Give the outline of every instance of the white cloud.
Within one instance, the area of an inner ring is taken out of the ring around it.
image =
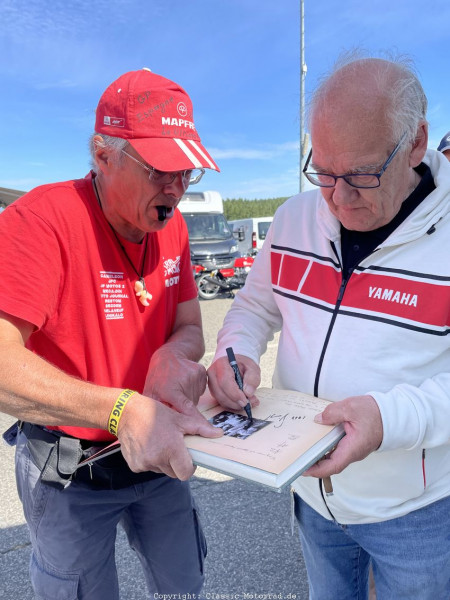
[[[72,81],[68,79],[63,79],[63,80],[52,82],[43,82],[35,84],[35,89],[39,90],[58,89],[62,89],[73,88],[77,86],[77,82]]]
[[[258,160],[270,160],[288,153],[297,152],[299,151],[299,142],[286,142],[281,144],[268,144],[261,148],[233,148],[223,149],[208,147],[211,154],[218,160],[229,159]]]
[[[37,37],[42,43],[42,37],[46,35],[56,36],[60,38],[68,37],[74,37],[86,32],[86,23],[95,22],[95,17],[99,18],[103,15],[108,15],[118,25],[128,22],[131,18],[127,7],[132,9],[138,6],[134,0],[123,0],[119,3],[112,3],[108,0],[97,0],[93,3],[82,0],[70,3],[63,0],[52,0],[52,2],[42,2],[42,0],[2,0],[2,33],[11,36],[18,41],[25,36]]]
[[[289,169],[284,172],[277,173],[272,176],[256,177],[248,180],[234,181],[229,185],[225,183],[219,185],[219,190],[224,198],[228,198],[263,199],[281,197],[289,197],[299,193],[299,177],[297,169]],[[302,185],[302,191],[306,191],[312,189],[316,189],[308,181],[304,179]]]

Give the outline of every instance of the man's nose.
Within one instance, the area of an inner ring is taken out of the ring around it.
[[[333,202],[337,205],[345,205],[351,203],[358,195],[358,190],[352,186],[347,183],[343,178],[337,179],[334,187],[332,196]]]
[[[174,180],[170,183],[164,186],[164,193],[172,196],[177,199],[180,199],[185,192],[189,185],[189,181],[184,178],[182,172],[178,172],[175,176]]]

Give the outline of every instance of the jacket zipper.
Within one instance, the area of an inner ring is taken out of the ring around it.
[[[317,398],[318,396],[319,381],[325,355],[331,334],[336,320],[346,287],[356,267],[349,270],[346,279],[343,275],[343,266],[335,245],[331,240],[330,243],[342,273],[342,280],[336,301],[331,321],[327,332],[322,350],[317,367],[314,385],[314,394]],[[371,255],[378,251],[380,247],[377,247],[369,254],[361,259],[360,263]]]
[[[423,449],[422,450],[422,471],[423,479],[424,491],[426,488],[426,470],[425,466],[426,452],[425,448]]]
[[[347,278],[342,277],[342,281],[340,286],[331,321],[329,325],[317,367],[314,385],[314,396],[319,397],[318,393],[319,381],[325,355],[331,335],[338,313],[347,284],[354,270],[350,270],[348,274]],[[339,257],[333,242],[330,243],[336,256],[342,273],[343,273],[343,268]]]

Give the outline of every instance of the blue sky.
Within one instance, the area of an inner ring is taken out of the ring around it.
[[[193,101],[196,126],[204,143],[221,167],[221,173],[208,172],[196,189],[217,189],[224,198],[266,198],[292,195],[298,192],[300,75],[300,0],[0,0],[0,55],[2,138],[0,149],[0,186],[26,190],[47,182],[83,177],[89,170],[87,141],[93,129],[95,105],[104,89],[122,73],[145,66],[185,87]],[[429,100],[430,144],[433,148],[450,128],[450,78],[448,69],[450,40],[450,0],[442,0],[304,0],[305,22],[306,97],[310,93],[319,77],[329,70],[341,52],[357,46],[378,54],[384,50],[412,56]]]

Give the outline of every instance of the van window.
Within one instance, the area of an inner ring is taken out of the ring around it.
[[[224,240],[229,239],[232,235],[229,227],[224,215],[219,213],[213,214],[196,214],[182,214],[185,220],[187,225],[190,240]]]
[[[267,232],[271,224],[271,222],[259,222],[258,225],[258,237],[263,240],[266,238]]]

